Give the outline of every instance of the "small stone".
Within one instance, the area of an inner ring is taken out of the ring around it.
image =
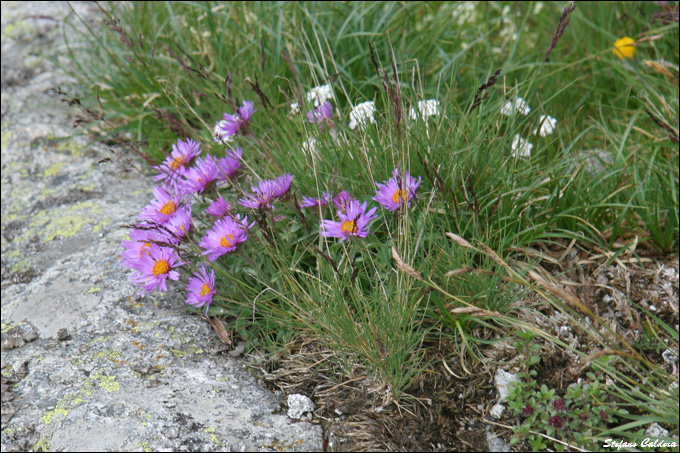
[[[496,403],[492,408],[490,412],[491,416],[496,419],[500,419],[505,409],[504,405],[499,403]]]
[[[65,341],[70,339],[72,337],[71,336],[66,328],[61,328],[57,333],[57,339],[60,341]]]
[[[651,424],[647,430],[645,431],[645,435],[646,435],[650,437],[661,438],[667,437],[669,433],[668,430],[667,430],[663,428],[655,422]]]
[[[509,395],[509,385],[514,382],[514,383],[518,383],[519,379],[516,374],[513,374],[499,368],[494,378],[498,393],[498,403],[503,402]]]
[[[287,400],[288,408],[287,415],[292,419],[299,420],[305,412],[312,412],[315,408],[315,406],[311,399],[304,395],[298,394],[289,395]]]

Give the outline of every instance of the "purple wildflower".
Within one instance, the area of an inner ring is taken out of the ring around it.
[[[143,286],[143,291],[152,292],[157,289],[162,292],[168,291],[166,281],[169,278],[173,280],[178,280],[180,275],[174,268],[183,265],[174,250],[168,247],[161,247],[152,243],[148,249],[148,253],[143,253],[134,268],[139,272],[130,277],[131,282]]]
[[[342,191],[335,196],[332,200],[339,212],[345,212],[350,202],[355,201],[351,196],[348,191]]]
[[[535,409],[534,408],[531,404],[527,403],[525,406],[524,410],[523,408],[523,413],[525,416],[529,416],[533,414]]]
[[[557,410],[564,410],[566,406],[566,404],[565,400],[561,399],[558,399],[553,402],[553,408]]]
[[[291,173],[287,173],[278,177],[276,181],[276,188],[274,191],[274,196],[278,198],[283,196],[289,192],[291,184],[294,177]]]
[[[310,208],[319,206],[323,206],[329,203],[332,199],[332,195],[328,192],[324,191],[320,199],[304,196],[302,197],[303,199],[302,203],[300,203],[300,207],[306,208]]]
[[[159,186],[155,186],[153,192],[155,199],[142,209],[139,219],[144,220],[159,224],[165,224],[175,212],[179,206],[180,200],[178,196],[170,194],[166,188]]]
[[[246,241],[248,237],[248,229],[253,226],[247,226],[247,215],[243,220],[238,216],[233,218],[228,216],[216,221],[212,229],[208,230],[205,237],[201,241],[199,245],[205,249],[204,255],[207,256],[210,261],[214,261],[222,255],[236,250],[237,244]]]
[[[158,166],[152,167],[158,170],[160,174],[153,177],[154,181],[161,181],[167,178],[170,181],[176,181],[179,177],[184,175],[186,168],[193,158],[199,155],[201,151],[199,143],[191,139],[184,141],[180,139],[173,145],[172,152],[163,163]]]
[[[347,206],[346,212],[338,211],[337,214],[341,221],[337,222],[329,220],[322,220],[320,231],[320,236],[339,238],[341,242],[351,236],[358,236],[364,238],[369,234],[368,225],[378,216],[373,214],[377,210],[376,206],[366,213],[367,201],[362,204],[353,199]]]
[[[212,269],[208,275],[204,265],[199,272],[195,272],[193,277],[189,277],[186,289],[188,296],[185,302],[186,303],[195,307],[198,308],[206,306],[206,315],[213,299],[215,288],[215,273]]]
[[[188,169],[185,175],[185,180],[183,186],[185,194],[202,193],[210,183],[218,179],[218,168],[213,156],[209,155],[204,158],[198,159],[195,166]]]
[[[311,110],[307,113],[308,121],[311,123],[316,123],[320,125],[326,124],[329,128],[334,126],[331,118],[333,111],[333,107],[330,102],[326,102]]]
[[[192,214],[192,210],[191,206],[185,206],[178,209],[175,214],[168,222],[165,226],[177,238],[184,238],[191,228]]]
[[[205,212],[216,217],[224,217],[231,209],[227,201],[221,196],[219,196],[218,199],[211,203]]]
[[[271,203],[273,199],[281,197],[289,191],[293,177],[290,173],[286,173],[275,180],[267,180],[259,182],[257,187],[251,185],[252,194],[245,194],[245,197],[240,199],[238,203],[243,206],[255,209],[260,208],[272,208]]]
[[[153,242],[164,242],[174,244],[178,242],[175,238],[169,236],[166,232],[155,229],[151,226],[140,224],[138,229],[131,230],[129,234],[129,240],[124,240],[120,245],[126,250],[120,253],[121,261],[121,266],[130,268],[134,268],[141,257],[149,254],[149,250]]]
[[[238,108],[236,114],[224,114],[223,120],[217,122],[215,126],[213,136],[214,134],[215,141],[225,143],[225,144],[232,140],[233,136],[237,135],[240,129],[244,128],[252,115],[256,110],[252,101],[243,101],[243,106]]]
[[[218,170],[218,179],[220,181],[233,178],[240,168],[240,161],[242,157],[242,151],[240,147],[237,147],[232,150],[226,152],[224,157],[218,159],[216,163]]]
[[[384,183],[386,184],[376,183],[378,189],[376,196],[372,198],[390,211],[394,211],[406,202],[410,207],[410,202],[421,182],[421,176],[417,181],[406,171],[403,179],[400,174],[399,169],[395,169],[392,174],[394,176]]]

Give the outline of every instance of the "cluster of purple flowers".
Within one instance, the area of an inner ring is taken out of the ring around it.
[[[198,234],[192,226],[192,213],[191,198],[198,193],[212,200],[205,211],[213,220],[202,219],[210,226],[197,243],[201,250],[199,259],[204,258],[212,263],[224,255],[233,252],[246,241],[256,222],[249,223],[248,216],[233,213],[236,207],[223,198],[219,191],[225,181],[232,185],[241,165],[242,150],[237,147],[226,151],[224,157],[202,156],[200,144],[192,139],[177,140],[170,154],[160,165],[153,167],[158,173],[153,179],[159,184],[153,188],[154,198],[141,211],[138,222],[122,244],[121,265],[134,271],[130,278],[133,283],[142,287],[142,292],[167,291],[167,279],[180,280],[179,266],[186,266],[196,270],[186,283],[187,296],[186,303],[195,307],[206,307],[206,314],[216,292],[214,269],[207,270],[205,265],[193,266],[184,257],[189,245]],[[360,202],[344,190],[334,195],[325,191],[317,198],[303,196],[299,208],[318,208],[331,204],[335,206],[337,220],[321,219],[318,233],[324,237],[339,238],[341,243],[351,237],[365,238],[370,232],[370,225],[377,217],[377,206],[369,209],[367,201]],[[410,205],[422,180],[396,168],[389,180],[376,184],[377,190],[372,199],[391,212]],[[259,181],[238,200],[238,205],[252,210],[263,211],[276,209],[274,203],[288,198],[294,176],[288,172],[276,178]],[[253,102],[245,101],[235,114],[224,114],[224,118],[216,123],[214,133],[215,141],[227,143],[244,130],[255,110]],[[329,85],[316,90],[320,93],[315,99],[315,107],[306,114],[309,122],[332,127],[333,105],[326,100],[333,97]]]

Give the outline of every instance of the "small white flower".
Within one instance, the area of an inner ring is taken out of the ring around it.
[[[540,134],[540,136],[544,137],[548,135],[552,134],[555,128],[557,121],[556,119],[548,115],[540,115],[540,129],[536,130],[536,128],[533,132],[534,135]]]
[[[295,115],[299,113],[299,107],[300,107],[298,102],[294,102],[290,104],[291,111],[290,112],[291,115]]]
[[[356,105],[350,113],[350,121],[349,125],[350,129],[354,130],[357,126],[361,126],[365,125],[368,121],[372,123],[376,123],[374,116],[375,108],[375,102],[371,101],[367,101],[360,104]]]
[[[330,84],[326,84],[312,88],[307,94],[307,99],[309,102],[313,102],[314,108],[324,104],[327,100],[335,98]]]
[[[513,157],[528,157],[531,155],[531,151],[534,145],[522,138],[521,138],[519,134],[515,134],[512,144],[512,153]]]
[[[221,125],[224,121],[223,119],[222,121],[218,121],[215,126],[213,132],[213,137],[215,141],[221,143],[225,145],[229,144],[233,139],[235,137],[232,135],[223,135],[221,131]]]
[[[434,98],[429,100],[423,100],[418,102],[418,109],[420,112],[420,116],[425,120],[431,116],[438,116],[440,113],[440,102]],[[410,108],[409,115],[410,119],[414,120],[418,117],[415,108]]]
[[[504,103],[501,109],[501,114],[508,116],[512,116],[516,111],[524,115],[528,115],[531,110],[526,101],[520,97],[516,97],[518,98],[514,101],[511,100]]]
[[[307,153],[313,154],[317,154],[316,142],[316,138],[311,137],[309,138],[303,142],[302,146],[303,150]]]

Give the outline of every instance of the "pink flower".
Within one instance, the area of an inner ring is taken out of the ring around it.
[[[208,274],[204,265],[199,272],[195,272],[194,277],[190,277],[186,288],[188,296],[185,302],[186,303],[195,307],[198,308],[206,306],[206,316],[210,305],[213,299],[215,290],[215,272],[211,269],[210,274]]]
[[[257,187],[251,185],[252,194],[245,194],[245,197],[240,199],[238,203],[243,206],[255,209],[262,208],[272,208],[271,202],[276,198],[284,196],[290,189],[291,184],[294,177],[290,173],[286,173],[275,180],[267,180],[259,182]]]
[[[155,186],[153,192],[155,199],[150,202],[147,206],[143,208],[139,218],[141,220],[145,220],[162,225],[166,223],[176,211],[180,204],[180,198],[175,195],[171,195],[165,187]]]
[[[332,195],[328,192],[324,191],[320,199],[304,196],[302,197],[303,199],[302,203],[300,203],[300,207],[309,208],[326,205],[332,199]]]
[[[218,170],[218,179],[220,181],[233,178],[234,176],[240,168],[240,161],[242,157],[242,151],[240,147],[237,147],[232,150],[226,152],[224,157],[218,159],[216,163]]]
[[[372,198],[388,210],[393,211],[397,209],[406,202],[410,207],[410,202],[421,182],[421,176],[417,181],[406,171],[403,179],[400,174],[399,169],[395,169],[392,174],[394,176],[383,184],[376,183],[378,189],[376,196]]]
[[[311,123],[316,123],[320,125],[320,126],[324,124],[330,127],[333,127],[333,123],[331,119],[333,108],[332,104],[330,102],[326,102],[311,110],[307,113],[308,121]]]
[[[209,155],[204,158],[198,159],[195,166],[188,169],[185,174],[185,180],[183,184],[185,194],[202,193],[210,183],[218,179],[218,168],[213,156]]]
[[[192,210],[191,206],[184,206],[179,208],[165,226],[174,236],[175,238],[180,239],[185,237],[191,228],[192,214]]]
[[[132,283],[143,286],[143,291],[152,292],[157,289],[162,292],[167,291],[166,279],[179,280],[179,273],[173,269],[184,264],[179,259],[174,250],[168,247],[161,247],[152,243],[148,249],[148,253],[143,253],[134,267],[138,273],[129,277]]]
[[[355,201],[350,195],[348,191],[342,191],[332,199],[333,202],[338,210],[338,211],[345,212],[350,202]]]
[[[237,135],[240,129],[244,128],[252,115],[256,110],[252,101],[243,101],[243,106],[238,108],[236,114],[224,114],[223,120],[217,122],[213,133],[215,141],[225,143],[225,144],[232,140],[233,136]]]
[[[149,250],[154,242],[162,242],[172,244],[178,243],[178,240],[170,236],[165,231],[161,231],[150,225],[139,224],[137,228],[130,231],[129,236],[129,240],[124,240],[120,245],[126,250],[120,253],[122,267],[135,268],[142,255],[149,255]]]
[[[227,201],[221,196],[219,196],[218,199],[211,203],[206,210],[206,214],[207,213],[216,217],[223,217],[230,211],[230,207]]]
[[[165,160],[161,165],[153,167],[158,170],[160,174],[153,177],[154,181],[161,181],[167,178],[171,181],[176,181],[179,177],[184,175],[186,168],[190,163],[194,157],[198,156],[201,152],[199,143],[191,139],[185,141],[179,140],[173,146],[173,151]]]
[[[341,242],[352,236],[356,236],[364,238],[369,234],[368,225],[378,216],[374,214],[377,209],[376,206],[366,213],[367,202],[360,204],[357,200],[352,200],[347,206],[346,212],[338,211],[337,214],[341,221],[337,222],[329,220],[322,220],[320,231],[320,236],[339,238]]]
[[[242,221],[239,215],[233,218],[228,216],[217,220],[213,226],[206,234],[199,244],[203,248],[207,250],[203,253],[210,261],[214,261],[222,255],[236,250],[238,244],[246,241],[248,237],[248,230],[255,224],[247,225],[247,215]]]

